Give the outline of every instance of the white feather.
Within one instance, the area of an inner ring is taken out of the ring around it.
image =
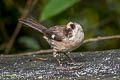
[[[53,40],[55,37],[54,33],[51,37]]]

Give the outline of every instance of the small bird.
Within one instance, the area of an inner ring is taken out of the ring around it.
[[[61,65],[60,60],[57,59],[56,54],[57,53],[61,52],[65,55],[73,62],[75,61],[67,54],[66,53],[76,49],[77,48],[81,45],[84,39],[84,33],[81,25],[75,22],[70,22],[65,25],[59,25],[48,28],[45,27],[36,21],[30,18],[23,18],[19,19],[19,22],[24,24],[39,31],[39,32],[43,33],[44,36],[42,37],[46,39],[49,44],[53,49],[53,57],[56,58],[56,59],[58,62],[61,67]]]

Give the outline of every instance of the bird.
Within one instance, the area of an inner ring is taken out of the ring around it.
[[[53,50],[53,56],[57,61],[59,64],[59,66],[61,66],[61,62],[60,61],[57,57],[56,54],[61,52],[62,53],[72,61],[70,62],[74,62],[72,63],[76,62],[66,53],[69,52],[70,52],[76,49],[81,45],[84,40],[84,33],[83,29],[81,25],[75,22],[71,22],[71,21],[69,22],[65,25],[59,25],[53,26],[49,28],[47,28],[35,20],[31,18],[27,18],[29,17],[25,18],[21,18],[20,17],[19,22],[32,28],[37,30],[43,34],[43,38],[46,40]]]

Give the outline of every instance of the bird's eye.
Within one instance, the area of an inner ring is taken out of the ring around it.
[[[70,24],[70,26],[73,30],[75,28],[75,24]]]

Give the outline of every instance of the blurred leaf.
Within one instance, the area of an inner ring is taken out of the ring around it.
[[[120,16],[117,16],[116,21],[116,23],[117,21],[120,29]]]
[[[103,34],[109,35],[107,36],[114,35],[116,33],[115,29],[108,25],[104,26],[104,28],[103,32],[105,32]]]
[[[120,0],[107,0],[107,3],[110,9],[116,12],[116,13],[120,14]]]
[[[43,21],[56,15],[68,8],[77,2],[79,1],[77,0],[51,0],[45,7],[43,10],[42,15],[41,13],[40,21]]]
[[[96,28],[96,26],[95,25],[99,23],[99,16],[96,10],[95,10],[91,8],[84,8],[81,12],[82,15],[80,16],[84,17],[82,21],[84,26],[86,26],[86,28]]]
[[[80,20],[81,19],[80,21],[83,26],[83,28],[85,32],[86,33],[90,35],[86,35],[86,38],[90,38],[95,36],[95,32],[97,28],[97,27],[94,25],[99,24],[99,15],[97,11],[95,9],[91,8],[83,8],[83,10],[81,10],[80,16],[81,16]]]
[[[3,0],[7,8],[9,8],[13,7],[14,3],[12,0]],[[15,7],[15,6],[14,5],[14,7]]]
[[[27,37],[23,36],[25,37],[21,37],[17,40],[19,40],[19,43],[23,43],[26,47],[31,49],[38,50],[40,49],[40,46],[37,44],[39,44],[35,39]]]

